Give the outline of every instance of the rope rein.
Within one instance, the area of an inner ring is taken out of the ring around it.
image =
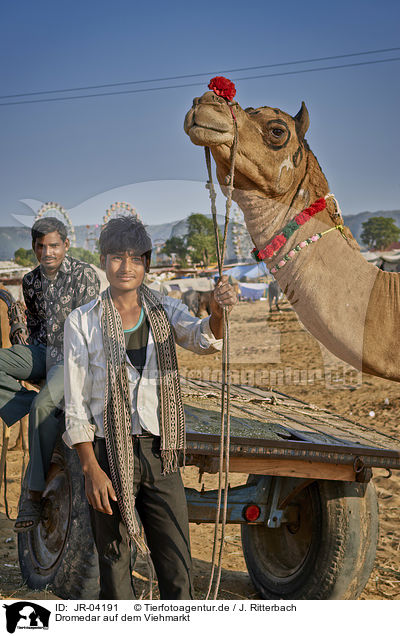
[[[222,383],[221,390],[219,466],[218,475],[218,489],[210,577],[206,600],[217,600],[221,577],[223,552],[225,540],[225,534],[229,488],[230,423],[230,352],[229,319],[228,311],[224,307],[223,314]],[[208,175],[208,180],[206,186],[209,191],[216,247],[219,277],[222,278],[226,248],[228,228],[234,184],[234,174],[238,140],[238,131],[237,122],[231,106],[230,107],[234,125],[234,135],[230,155],[230,170],[225,179],[226,191],[224,232],[221,245],[217,218],[216,193],[212,175],[211,151],[209,147],[205,147],[205,157]],[[296,220],[287,233],[282,244],[272,246],[272,253],[277,252],[293,231],[326,206],[326,200],[332,198],[334,202],[336,222],[341,219],[340,208],[333,194],[329,193],[315,205],[308,209],[303,217]],[[343,225],[338,225],[305,242],[306,246],[330,231],[338,228],[343,234]],[[270,273],[276,273],[292,256],[292,252],[284,257],[284,262],[280,261]],[[218,559],[217,561],[217,550],[222,498],[222,489],[224,493]],[[261,260],[267,255],[261,253],[256,260]],[[294,254],[304,246],[302,245],[295,248]]]
[[[209,586],[206,596],[207,601],[211,595],[213,600],[217,599],[221,577],[223,549],[225,541],[225,533],[229,487],[230,423],[230,353],[229,320],[228,310],[223,307],[223,333],[221,406],[220,419],[221,423],[217,504],[214,531],[214,535]],[[219,275],[222,279],[226,248],[228,229],[232,199],[234,179],[234,171],[238,139],[238,134],[236,118],[231,108],[234,125],[234,136],[230,156],[230,170],[225,180],[227,191],[225,207],[225,217],[224,232],[221,246],[217,219],[216,192],[213,181],[212,173],[210,148],[205,146],[205,155],[208,174],[208,181],[206,186],[209,192],[214,229]],[[224,494],[219,551],[218,558],[218,565],[216,565],[218,534],[221,510],[222,490],[224,488]]]

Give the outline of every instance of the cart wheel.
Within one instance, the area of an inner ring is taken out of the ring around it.
[[[29,532],[18,534],[18,549],[21,572],[26,584],[33,589],[42,589],[47,586],[62,599],[97,599],[99,593],[98,562],[90,525],[89,512],[80,465],[76,452],[70,450],[60,441],[57,445],[52,459],[57,465],[57,469],[52,475],[43,496],[45,500],[42,518],[38,526]],[[22,489],[23,495],[27,489],[27,478],[25,477]]]
[[[253,583],[263,599],[356,599],[365,587],[373,567],[378,537],[378,509],[376,493],[373,484],[319,480],[300,491],[290,503],[298,508],[298,520],[283,524],[278,528],[269,528],[265,526],[242,525],[242,545],[248,571]],[[254,482],[255,476],[250,476],[250,480]]]

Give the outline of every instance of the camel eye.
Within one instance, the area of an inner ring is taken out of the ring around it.
[[[290,133],[288,128],[285,122],[280,119],[278,120],[271,120],[267,123],[266,128],[264,135],[265,140],[268,145],[272,148],[276,150],[285,146],[288,142],[290,137]]]

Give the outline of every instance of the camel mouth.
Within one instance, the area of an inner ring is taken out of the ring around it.
[[[222,134],[229,133],[231,128],[231,126],[229,126],[223,122],[218,122],[218,124],[214,123],[213,124],[205,123],[199,123],[195,120],[192,126],[192,127],[201,128]]]
[[[227,131],[219,130],[211,126],[207,126],[194,124],[186,130],[192,142],[196,145],[207,146],[215,146],[232,143],[233,135],[231,131]]]
[[[184,127],[185,131],[189,136],[192,142],[196,145],[216,146],[228,143],[232,143],[233,137],[233,128],[232,121],[223,116],[219,113],[215,112],[215,108],[198,105],[189,111],[185,119],[185,123]]]
[[[224,144],[231,144],[233,140],[234,128],[231,114],[225,102],[210,92],[199,98],[195,98],[192,107],[187,114],[185,118],[184,128],[191,140],[195,145],[210,146],[218,146]]]

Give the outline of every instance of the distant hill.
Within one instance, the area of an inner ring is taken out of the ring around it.
[[[20,246],[28,250],[31,246],[31,239],[30,228],[19,226],[14,227],[0,227],[0,260],[8,260],[13,258],[15,252]],[[173,222],[147,226],[150,235],[154,244],[162,243],[172,236],[184,236],[187,231],[187,219]],[[344,217],[345,222],[349,227],[353,235],[359,243],[362,230],[362,223],[372,217],[377,216],[392,217],[400,229],[400,210],[389,211],[363,212],[356,215],[348,215]],[[93,240],[98,237],[100,229],[94,225],[88,226],[75,226],[76,242],[77,247],[83,247],[90,250],[93,246]],[[242,234],[242,252],[243,258],[250,258],[250,252],[252,248],[251,240],[246,231]],[[234,260],[235,256],[232,240],[232,232],[228,231],[227,262]],[[218,219],[219,227],[223,229],[224,218],[219,214]]]

